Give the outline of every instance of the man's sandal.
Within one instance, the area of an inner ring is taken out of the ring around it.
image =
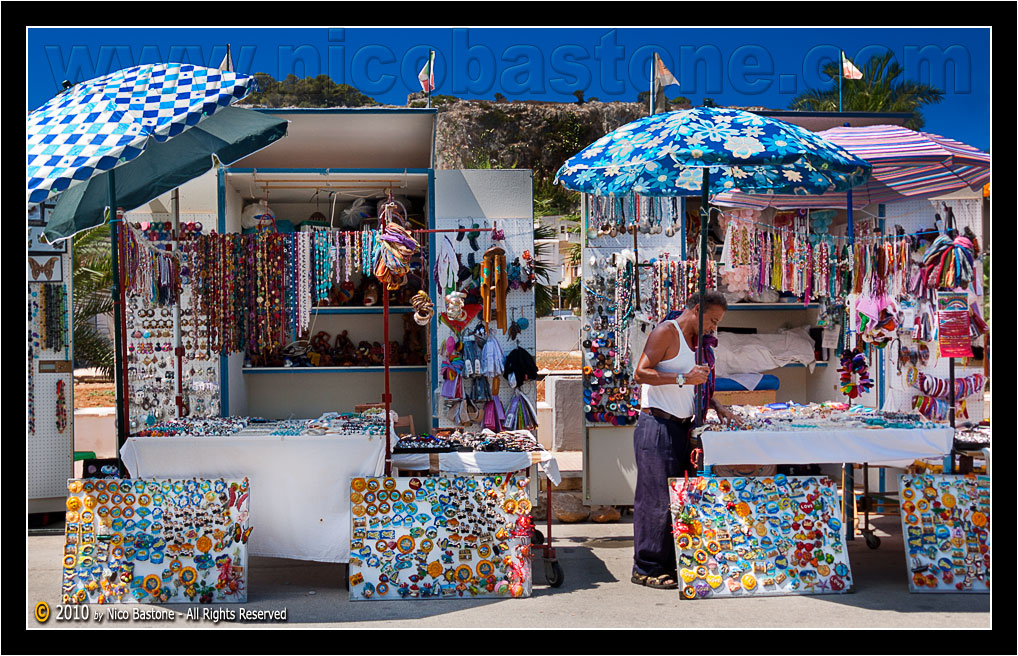
[[[676,589],[678,586],[677,581],[669,574],[663,574],[656,577],[641,574],[634,572],[632,575],[632,582],[647,587],[657,589]]]

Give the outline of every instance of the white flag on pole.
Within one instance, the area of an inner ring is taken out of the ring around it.
[[[842,74],[845,79],[862,79],[863,75],[861,71],[842,53]]]

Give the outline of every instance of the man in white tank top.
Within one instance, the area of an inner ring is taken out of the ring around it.
[[[638,475],[634,503],[634,566],[632,582],[650,587],[672,589],[677,587],[675,552],[672,539],[667,479],[695,473],[696,469],[690,460],[689,430],[694,426],[695,398],[710,378],[710,366],[696,364],[697,337],[699,333],[700,294],[695,294],[687,300],[686,308],[678,318],[662,322],[651,333],[636,367],[634,378],[641,386],[641,411],[634,433],[634,445]],[[724,296],[717,292],[707,292],[704,296],[703,334],[713,334],[728,308]],[[727,408],[712,398],[710,403],[723,421],[739,421]]]

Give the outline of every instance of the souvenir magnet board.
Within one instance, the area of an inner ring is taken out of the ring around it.
[[[410,478],[354,478],[351,482],[351,549],[349,563],[350,600],[529,597],[532,589],[530,539],[532,531],[531,504],[527,492],[528,477],[516,474],[493,474]]]
[[[61,603],[68,604],[155,603],[218,603],[247,601],[247,542],[252,529],[249,523],[249,485],[247,477],[240,481],[183,479],[77,479],[68,481]]]
[[[902,525],[908,571],[910,592],[922,593],[941,592],[981,593],[988,594],[990,590],[990,500],[989,477],[902,474],[898,476],[900,496]]]
[[[853,585],[841,515],[841,508],[834,481],[826,477],[788,477],[781,474],[770,477],[668,479],[680,592],[684,599],[798,595],[848,592]]]

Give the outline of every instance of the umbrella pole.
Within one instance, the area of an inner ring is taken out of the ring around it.
[[[116,401],[116,426],[118,470],[123,477],[123,465],[119,449],[124,443],[127,431],[126,398],[124,392],[125,377],[124,372],[125,362],[122,326],[124,319],[123,294],[119,242],[120,227],[116,204],[115,177],[115,169],[109,170],[108,189],[110,220],[111,251],[113,275],[113,284],[112,293],[114,304],[114,337],[115,355],[114,368]]]
[[[174,319],[174,352],[177,364],[177,394],[176,399],[177,417],[181,418],[185,416],[184,410],[182,380],[183,382],[183,358],[184,350],[181,337],[181,299],[178,294],[177,301],[174,305],[173,311]],[[178,253],[180,248],[179,211],[180,202],[179,197],[179,188],[172,191],[173,213],[172,233],[174,242],[173,247]]]
[[[702,183],[700,240],[701,242],[699,276],[699,292],[698,335],[696,360],[697,364],[703,364],[704,360],[703,353],[703,318],[705,307],[706,278],[708,250],[707,237],[707,231],[709,212],[709,168],[704,167]],[[703,406],[697,408],[698,423],[702,423],[706,414],[706,398],[704,394],[697,394],[697,406]]]

